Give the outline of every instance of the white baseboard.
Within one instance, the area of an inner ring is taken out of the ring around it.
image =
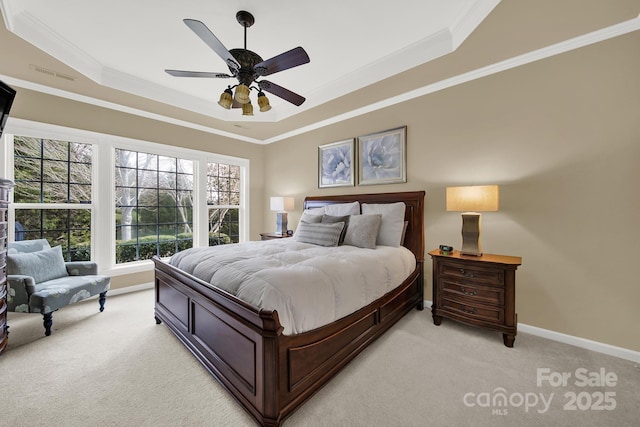
[[[582,338],[561,333],[533,326],[521,323],[518,323],[518,331],[527,333],[555,341],[564,343],[578,347],[601,353],[638,363],[640,363],[640,352],[632,350]],[[425,300],[424,303],[425,309],[431,307],[432,302]]]
[[[142,284],[124,287],[111,290],[108,291],[108,296],[119,295],[142,290],[150,289],[154,287],[154,283],[152,282]]]

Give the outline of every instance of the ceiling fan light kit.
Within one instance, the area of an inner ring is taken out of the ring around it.
[[[220,96],[220,98],[218,104],[222,107],[226,109],[230,109],[233,103],[233,93],[230,87],[228,87]]]
[[[305,98],[285,88],[266,80],[256,80],[264,76],[272,74],[310,62],[308,55],[302,47],[295,48],[267,60],[263,60],[259,55],[247,49],[247,28],[253,25],[255,20],[251,13],[244,11],[239,11],[236,15],[237,22],[244,27],[244,49],[239,48],[228,50],[202,22],[191,19],[184,19],[185,24],[203,41],[224,60],[231,74],[215,72],[203,72],[166,69],[165,72],[176,77],[236,78],[239,84],[227,87],[220,96],[218,103],[224,109],[241,108],[244,116],[253,116],[253,108],[250,99],[251,90],[258,90],[258,105],[262,113],[271,110],[271,105],[264,92],[268,92],[298,106],[304,102]],[[235,88],[235,93],[231,91]]]
[[[269,101],[265,94],[260,90],[258,94],[258,103],[261,112],[265,112],[270,110],[271,108]]]
[[[250,95],[250,88],[243,84],[241,84],[236,87],[234,98],[234,99],[241,104],[246,104],[250,102],[249,93]]]
[[[245,116],[253,116],[253,107],[251,103],[249,101],[248,103],[242,104],[242,115]]]

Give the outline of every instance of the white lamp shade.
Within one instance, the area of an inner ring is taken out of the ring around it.
[[[282,212],[291,211],[294,209],[294,197],[284,197],[279,196],[275,197],[270,197],[270,209],[273,211],[284,211]]]
[[[499,205],[499,185],[488,185],[484,186],[446,187],[446,211],[473,212],[498,211]]]

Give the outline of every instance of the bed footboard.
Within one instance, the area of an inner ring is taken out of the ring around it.
[[[302,334],[287,336],[283,335],[277,312],[258,310],[225,292],[210,286],[196,278],[155,258],[155,316],[158,323],[163,322],[233,397],[263,426],[279,426],[285,418],[310,397],[374,340],[414,307],[422,307],[422,263],[418,263],[416,270],[402,285],[379,300],[332,324]]]
[[[416,269],[399,287],[352,314],[325,326],[297,335],[283,335],[277,312],[257,309],[233,296],[155,258],[155,314],[157,322],[163,322],[261,426],[279,426],[283,420],[317,391],[372,342],[411,309],[423,309],[424,259],[424,191],[409,192],[306,197],[305,208],[355,201],[363,203],[389,203],[401,201],[405,203],[406,238],[403,244],[416,256]]]

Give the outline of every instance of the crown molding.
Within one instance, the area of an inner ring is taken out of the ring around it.
[[[342,114],[265,139],[257,139],[170,117],[93,98],[6,76],[1,76],[6,82],[20,87],[81,102],[173,124],[242,141],[258,144],[269,144],[315,130],[419,97],[474,80],[547,58],[640,30],[640,16],[635,18],[589,33],[502,61],[425,86]]]

